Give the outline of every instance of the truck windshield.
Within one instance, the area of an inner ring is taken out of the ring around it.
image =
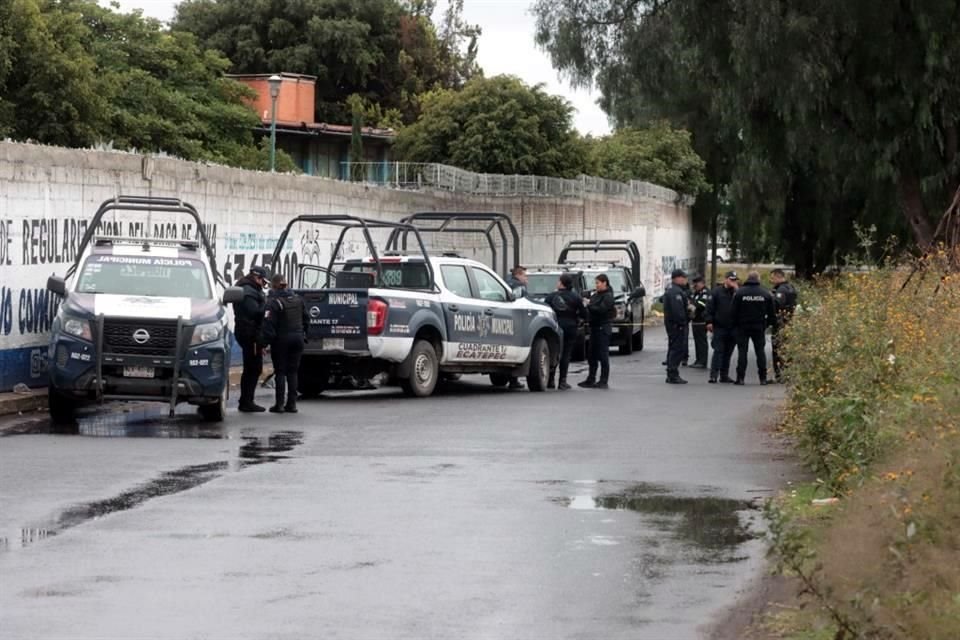
[[[606,274],[610,282],[611,291],[615,293],[624,292],[628,292],[629,288],[626,279],[625,273],[622,269],[612,268],[606,271],[596,270],[585,271],[584,276],[587,282],[587,286],[592,290],[594,287],[595,278],[602,273]]]
[[[209,278],[204,264],[198,260],[144,256],[95,255],[88,258],[80,272],[76,291],[82,293],[169,297],[210,298],[211,294]]]
[[[557,285],[561,274],[557,273],[528,273],[527,293],[531,296],[545,296],[557,289]]]
[[[429,275],[425,263],[421,262],[385,262],[381,262],[383,270],[382,281],[386,286],[416,289],[427,289],[430,285]],[[377,267],[375,263],[369,262],[349,262],[341,266],[342,271],[348,272],[376,274]]]

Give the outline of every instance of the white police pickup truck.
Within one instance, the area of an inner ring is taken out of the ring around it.
[[[304,300],[309,318],[306,346],[300,372],[301,391],[307,395],[322,393],[331,375],[350,375],[367,380],[384,371],[397,380],[408,395],[420,397],[431,395],[443,374],[488,374],[494,385],[506,385],[512,377],[526,377],[531,392],[545,390],[550,368],[559,353],[560,336],[554,312],[546,306],[516,296],[496,273],[480,262],[450,255],[428,256],[415,227],[405,224],[334,215],[330,216],[301,216],[291,221],[279,239],[272,264],[280,264],[287,235],[295,224],[328,224],[343,230],[331,254],[337,256],[348,230],[363,232],[369,252],[367,257],[342,260],[331,259],[328,268],[301,266],[297,282],[324,280],[322,287],[295,289]],[[420,255],[377,254],[370,231],[399,228],[417,237]]]

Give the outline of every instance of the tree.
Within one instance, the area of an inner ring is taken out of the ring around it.
[[[626,182],[633,180],[643,180],[670,188],[684,194],[695,196],[709,188],[704,175],[704,162],[692,148],[689,132],[672,128],[665,121],[646,128],[626,128],[618,130],[612,135],[591,141],[588,160],[590,173],[606,178]]]
[[[497,76],[492,78],[473,78],[462,91],[437,90],[425,96],[420,120],[400,131],[395,146],[397,155],[407,161],[446,163],[477,172],[512,174],[534,174],[550,176],[575,176],[584,169],[585,146],[572,127],[572,107],[564,98],[547,94],[541,85],[529,86],[513,76]]]
[[[892,229],[904,225],[921,246],[929,242],[931,224],[945,208],[945,197],[960,175],[956,150],[956,132],[960,110],[960,93],[953,62],[960,57],[960,44],[953,34],[958,16],[957,3],[886,3],[881,7],[865,0],[838,3],[822,0],[800,4],[777,0],[590,0],[540,0],[537,4],[539,42],[550,52],[555,64],[583,82],[598,81],[606,107],[633,119],[654,112],[682,125],[693,122],[694,146],[708,162],[707,173],[715,187],[725,179],[742,229],[762,227],[778,235],[781,246],[808,270],[821,269],[855,238],[850,225],[857,220]],[[900,223],[890,218],[899,209]]]
[[[220,51],[232,61],[231,70],[238,73],[271,73],[283,71],[317,76],[316,118],[321,121],[346,122],[352,116],[345,99],[355,94],[386,109],[398,109],[407,122],[414,121],[419,111],[418,95],[432,88],[457,86],[463,74],[472,72],[475,55],[475,28],[458,19],[459,11],[453,11],[450,31],[439,37],[430,19],[435,4],[424,0],[402,3],[395,0],[356,0],[352,1],[304,0],[297,2],[250,2],[246,0],[188,0],[178,5],[173,29],[194,33],[203,45]],[[465,53],[460,48],[465,40],[469,46]]]

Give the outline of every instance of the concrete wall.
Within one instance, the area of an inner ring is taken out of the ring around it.
[[[705,237],[692,231],[690,211],[684,206],[650,198],[606,198],[484,197],[444,191],[403,191],[302,176],[281,176],[126,153],[78,150],[0,142],[0,391],[22,382],[34,387],[44,384],[47,334],[58,302],[45,291],[46,276],[63,273],[75,258],[80,237],[100,202],[120,194],[180,197],[199,208],[209,235],[215,240],[218,270],[231,282],[254,264],[267,263],[280,234],[290,217],[301,214],[345,213],[394,220],[410,212],[428,210],[497,211],[509,214],[520,231],[523,263],[553,263],[565,241],[578,238],[598,239],[628,237],[638,242],[643,257],[642,278],[651,296],[660,294],[669,271],[676,266],[695,267],[705,253]],[[284,270],[298,263],[327,264],[335,238],[331,229],[311,226],[293,229],[284,248]],[[188,221],[154,215],[148,228],[143,218],[111,217],[112,230],[128,234],[194,237],[197,231]],[[479,236],[446,237],[440,244],[434,236],[433,248],[452,248],[486,261],[489,257]],[[347,245],[348,258],[365,252],[359,236]]]

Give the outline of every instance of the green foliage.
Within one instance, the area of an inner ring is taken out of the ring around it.
[[[572,107],[564,98],[547,94],[541,85],[529,86],[513,76],[498,76],[491,78],[474,78],[461,91],[437,90],[424,96],[422,117],[399,133],[395,147],[397,155],[407,161],[445,163],[477,172],[571,177],[581,173],[585,167],[586,144],[578,137],[572,126]]]
[[[228,165],[244,169],[260,171],[270,171],[270,136],[263,136],[256,146],[240,145],[225,149],[222,161]],[[286,152],[278,148],[275,157],[275,172],[280,173],[301,173],[301,170],[291,156]]]
[[[439,32],[430,20],[434,2],[417,1],[402,3],[395,0],[357,0],[349,2],[322,0],[305,0],[298,2],[250,2],[246,0],[187,0],[178,6],[173,29],[194,33],[206,47],[219,50],[232,61],[231,70],[240,73],[292,72],[317,76],[317,119],[329,122],[347,122],[351,117],[346,97],[356,94],[386,110],[398,109],[406,123],[414,120],[419,112],[419,95],[436,87],[456,88],[478,70],[475,63],[478,28],[462,21],[462,2],[452,2]]]
[[[139,13],[121,14],[89,0],[17,0],[0,6],[0,110],[0,131],[11,137],[67,146],[87,146],[99,141],[110,141],[117,148],[167,152],[188,159],[228,162],[254,151],[252,131],[258,120],[243,100],[251,95],[246,87],[221,76],[229,63],[213,51],[201,49],[190,34],[165,32],[158,21],[143,18]]]
[[[645,128],[628,128],[619,130],[612,135],[591,141],[588,161],[591,174],[618,181],[643,180],[673,189],[681,193],[695,196],[709,188],[704,175],[704,162],[692,149],[690,132],[673,128],[664,121]]]
[[[960,180],[957,133],[960,122],[960,86],[956,81],[956,60],[960,59],[960,43],[955,36],[956,6],[951,2],[877,4],[864,0],[792,3],[781,0],[539,0],[534,7],[538,17],[538,40],[549,52],[555,65],[581,84],[596,82],[603,95],[602,104],[620,125],[642,124],[660,116],[692,131],[694,147],[707,163],[707,177],[717,195],[726,194],[732,202],[742,246],[748,255],[762,251],[758,230],[774,240],[802,274],[820,271],[853,246],[852,224],[876,225],[881,237],[906,230],[923,246],[929,241],[931,229]],[[720,203],[700,198],[716,220]]]

